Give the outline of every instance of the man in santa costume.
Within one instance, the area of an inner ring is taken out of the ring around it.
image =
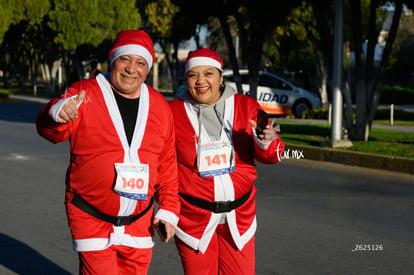
[[[37,130],[40,135],[53,143],[62,142],[69,139],[71,156],[66,178],[66,197],[65,202],[69,225],[73,238],[73,247],[79,253],[80,265],[80,274],[147,274],[152,254],[154,225],[165,224],[167,242],[175,233],[175,226],[178,222],[179,206],[175,144],[175,137],[172,115],[165,98],[144,82],[155,60],[152,40],[145,31],[127,30],[119,32],[109,55],[110,73],[97,75],[96,79],[82,80],[72,85],[60,99],[54,99],[43,107],[37,118]],[[160,206],[154,217],[154,199]]]
[[[180,218],[176,231],[176,244],[180,254],[185,274],[203,275],[232,274],[255,274],[255,252],[254,237],[256,229],[255,199],[256,189],[254,183],[256,176],[255,160],[268,164],[277,163],[284,149],[284,145],[271,125],[264,126],[263,132],[257,132],[256,121],[260,106],[253,98],[239,94],[229,87],[224,87],[222,71],[223,63],[215,51],[207,48],[190,52],[185,65],[185,73],[188,91],[170,103],[174,116],[177,145],[179,189],[181,200]]]

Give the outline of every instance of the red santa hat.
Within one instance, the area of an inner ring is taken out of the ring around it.
[[[212,66],[220,70],[221,72],[223,69],[223,62],[220,58],[216,52],[208,48],[204,48],[193,51],[191,51],[188,56],[185,65],[185,73],[187,73],[191,68],[202,65]]]
[[[154,50],[153,43],[150,37],[145,31],[141,30],[125,30],[118,33],[113,46],[109,53],[109,57],[110,65],[118,57],[124,55],[132,54],[141,56],[145,59],[148,65],[150,70],[155,60],[155,54]]]

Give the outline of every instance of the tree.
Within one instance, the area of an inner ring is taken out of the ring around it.
[[[240,6],[234,15],[238,24],[241,41],[242,55],[243,59],[247,64],[249,74],[250,96],[256,99],[257,97],[257,88],[259,72],[262,62],[263,47],[267,37],[268,37],[274,27],[282,24],[286,17],[290,12],[292,8],[296,7],[301,2],[294,0],[280,4],[279,4],[276,9],[269,9],[267,0],[258,0],[254,1],[240,1]]]
[[[163,0],[161,1],[148,1],[144,4],[140,1],[141,7],[146,5],[146,19],[151,25],[150,29],[157,39],[156,40],[163,48],[165,54],[170,50],[165,47],[165,39],[171,42],[174,48],[173,53],[175,54],[179,43],[192,35],[197,34],[197,26],[207,23],[210,16],[217,17],[220,22],[227,45],[228,51],[236,82],[241,92],[241,85],[238,77],[239,60],[237,60],[233,38],[231,34],[232,26],[232,22],[236,22],[237,27],[241,42],[242,56],[242,63],[247,64],[249,70],[250,82],[250,92],[252,97],[256,97],[257,84],[258,80],[258,73],[262,64],[263,50],[264,43],[272,28],[278,24],[282,24],[284,16],[289,12],[291,8],[298,4],[298,0],[290,1],[287,5],[286,3],[279,5],[278,9],[269,9],[267,1],[263,0],[255,1],[233,0],[229,1],[221,0],[211,0],[208,5],[200,9],[198,3],[193,1],[177,0]],[[175,8],[167,9],[173,5],[179,7],[178,13]],[[178,72],[178,67],[171,72]],[[173,55],[172,59],[178,59]],[[168,30],[171,25],[171,32]]]
[[[242,63],[247,64],[249,70],[250,82],[250,92],[252,97],[256,97],[257,84],[258,80],[258,73],[262,64],[263,50],[264,43],[272,28],[278,24],[282,24],[284,17],[299,1],[295,0],[288,3],[280,4],[277,9],[269,9],[268,2],[264,0],[255,1],[235,0],[228,1],[222,0],[211,0],[208,5],[200,9],[197,1],[173,0],[173,4],[179,8],[179,12],[174,14],[175,8],[169,14],[167,8],[171,5],[171,1],[164,0],[160,1],[147,1],[156,3],[147,6],[146,13],[148,22],[153,23],[151,27],[152,31],[158,36],[157,40],[161,45],[167,45],[163,41],[166,37],[161,32],[171,26],[172,31],[169,39],[174,46],[174,53],[175,53],[179,43],[192,35],[197,33],[197,26],[208,23],[208,19],[212,16],[218,18],[220,22],[227,45],[228,51],[236,82],[241,92],[241,85],[238,76],[239,61],[236,57],[235,48],[231,32],[232,28],[231,23],[236,23],[241,42],[242,56]],[[173,22],[170,26],[166,22]],[[176,69],[170,71],[180,71]],[[167,18],[171,16],[172,20]],[[175,55],[173,59],[177,60]]]
[[[328,75],[326,65],[323,58],[319,58],[322,54],[318,44],[320,40],[320,36],[316,28],[317,23],[315,19],[314,12],[311,5],[307,1],[303,1],[298,7],[293,8],[287,17],[283,25],[278,26],[273,30],[270,38],[268,39],[265,53],[270,67],[281,72],[290,71],[301,73],[304,88],[309,89],[316,88],[320,93],[323,105],[328,102],[327,91],[326,87]]]
[[[389,66],[390,68],[386,74],[387,80],[397,81],[400,83],[408,84],[412,84],[414,68],[412,60],[414,60],[414,15],[411,11],[407,9],[401,19],[398,33],[394,44],[393,51],[390,57],[389,62]]]
[[[233,78],[235,82],[237,90],[239,94],[243,94],[244,92],[242,87],[242,83],[240,74],[239,69],[239,60],[236,54],[236,46],[234,45],[233,38],[235,36],[239,37],[239,33],[238,29],[237,22],[234,15],[237,13],[238,6],[233,4],[224,2],[225,8],[220,9],[220,12],[216,15],[219,20],[221,27],[223,35],[225,39],[228,50],[228,53],[233,73]],[[235,31],[237,34],[232,35]]]
[[[73,0],[67,1],[52,0],[53,4],[53,9],[49,12],[50,21],[50,25],[57,34],[54,41],[63,45],[64,49],[70,51],[74,51],[79,45],[88,44],[96,47],[100,44],[107,38],[113,39],[118,31],[125,29],[138,29],[141,25],[141,18],[133,2],[120,0],[116,1],[112,0],[88,1],[77,1]]]
[[[403,5],[402,0],[395,1],[395,8],[391,26],[387,37],[385,46],[383,50],[382,57],[378,67],[374,65],[374,51],[378,39],[379,31],[376,27],[377,11],[381,4],[379,0],[371,0],[369,8],[370,14],[368,18],[369,22],[367,37],[368,42],[366,54],[365,56],[362,48],[363,38],[361,18],[361,2],[356,0],[350,2],[352,13],[353,42],[355,49],[356,75],[356,122],[350,130],[351,139],[356,140],[368,140],[369,135],[374,117],[378,106],[383,86],[382,77],[392,50],[399,24]]]
[[[294,0],[287,3],[279,4],[277,9],[269,8],[269,2],[264,0],[249,1],[241,0],[234,0],[230,1],[222,0],[211,0],[209,6],[212,7],[208,11],[210,16],[218,17],[220,22],[226,42],[235,80],[239,93],[241,93],[241,83],[238,70],[239,66],[239,61],[236,57],[236,51],[231,33],[234,28],[232,25],[236,21],[238,35],[240,39],[241,57],[241,64],[247,64],[249,74],[250,96],[257,99],[257,87],[259,72],[263,58],[263,50],[265,42],[271,31],[275,26],[282,25],[284,19],[291,9],[296,6],[300,1]]]
[[[180,1],[161,0],[161,1],[150,2],[144,4],[145,18],[150,25],[148,28],[154,39],[161,47],[165,56],[168,66],[172,75],[173,87],[174,92],[178,88],[179,78],[179,72],[178,47],[181,41],[190,38],[194,32],[196,23],[192,19],[190,13],[185,13],[187,12],[184,6],[180,6]]]
[[[21,89],[25,89],[24,83],[28,75],[28,70],[34,83],[37,75],[37,61],[39,58],[36,47],[40,41],[36,35],[38,34],[37,29],[42,25],[43,19],[50,7],[49,1],[35,0],[20,0],[12,2],[0,2],[0,6],[2,6],[3,17],[2,18],[4,25],[0,25],[5,28],[0,30],[1,52],[0,67],[6,72],[5,85],[7,88],[11,79],[16,78]],[[11,13],[11,18],[7,15]],[[2,31],[7,28],[7,32]]]
[[[11,24],[13,24],[19,22],[23,16],[23,7],[21,6],[19,1],[14,2],[6,0],[0,0],[0,45],[3,41],[3,39],[5,34],[8,30]]]
[[[28,72],[32,77],[32,83],[36,87],[37,71],[39,63],[44,78],[47,90],[55,91],[55,78],[57,70],[62,62],[66,67],[67,80],[71,74],[75,76],[68,84],[81,78],[79,64],[82,58],[88,58],[101,52],[104,47],[106,58],[110,47],[109,41],[113,40],[117,32],[126,29],[138,29],[141,25],[141,18],[134,2],[118,0],[98,0],[92,1],[24,0],[8,1],[0,0],[0,39],[1,43],[0,68],[8,75],[4,78],[6,82],[16,76],[21,86],[27,78]]]
[[[393,47],[398,28],[402,10],[402,0],[396,0],[394,14],[380,62],[377,65],[374,60],[374,53],[382,24],[379,14],[380,8],[387,1],[373,0],[350,0],[349,5],[345,5],[345,23],[344,28],[345,40],[350,41],[350,48],[355,54],[355,80],[344,84],[342,90],[346,107],[345,126],[352,140],[368,140],[369,134],[382,91],[384,72],[387,66],[388,60]],[[332,13],[332,6],[323,4],[317,0],[311,0],[310,2],[314,11],[318,31],[320,35],[320,42],[318,47],[323,54],[324,60],[328,64],[328,68],[332,68],[333,31],[330,27],[334,18],[325,16]],[[350,84],[355,91],[356,115],[356,122],[353,121],[352,106],[352,97],[350,89]],[[364,53],[363,45],[366,41],[367,49]]]
[[[48,15],[50,19],[49,25],[56,34],[53,42],[62,45],[64,61],[66,68],[67,80],[73,76],[71,82],[75,81],[81,78],[80,61],[76,50],[81,45],[90,45],[97,48],[106,39],[114,39],[117,32],[126,29],[138,29],[141,25],[141,18],[133,1],[114,0],[82,1],[70,0],[66,1],[52,0],[53,7]]]

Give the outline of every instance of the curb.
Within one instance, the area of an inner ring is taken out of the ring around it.
[[[47,103],[52,99],[50,98],[44,98],[29,96],[15,95],[11,94],[7,96],[9,97],[7,98],[12,99],[21,100],[34,102],[46,104]]]
[[[294,155],[313,160],[333,162],[348,165],[369,168],[414,174],[414,159],[400,157],[396,157],[366,153],[354,152],[329,148],[323,148],[311,146],[291,144],[287,143],[285,146],[285,151],[290,149],[291,151],[300,152],[299,154],[295,153]]]

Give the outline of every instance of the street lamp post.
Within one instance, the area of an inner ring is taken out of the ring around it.
[[[339,147],[348,147],[353,145],[349,140],[344,140],[342,132],[343,108],[343,100],[341,91],[342,83],[343,54],[343,0],[336,0],[335,22],[334,43],[333,64],[332,89],[333,93],[332,100],[332,114],[331,137],[330,144],[332,148]]]

